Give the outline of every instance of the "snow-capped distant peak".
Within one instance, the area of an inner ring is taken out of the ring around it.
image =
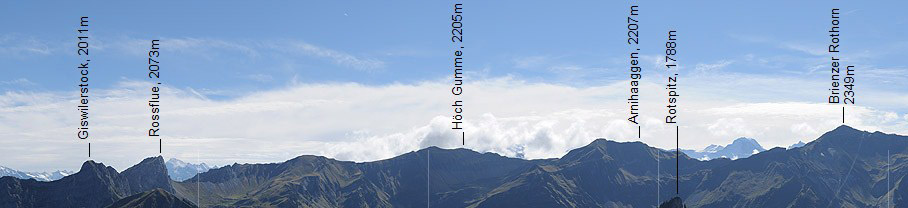
[[[766,151],[755,139],[743,137],[734,139],[732,143],[725,146],[712,144],[704,148],[700,151],[688,150],[681,150],[691,158],[697,158],[701,160],[708,160],[714,158],[727,158],[732,159],[745,158],[763,151]]]
[[[191,178],[192,177],[199,173],[207,172],[209,170],[213,168],[204,163],[196,164],[191,163],[187,163],[175,158],[170,158],[165,164],[167,168],[168,174],[173,180],[180,181]]]
[[[722,149],[724,149],[724,147],[720,145],[718,145],[712,144],[714,145],[710,145],[703,149],[702,152],[716,152]]]
[[[52,181],[57,180],[66,176],[73,173],[72,171],[67,171],[43,172],[25,172],[16,170],[6,167],[0,166],[0,177],[5,176],[10,176],[22,179],[34,179],[40,181]]]
[[[805,142],[800,141],[797,143],[793,144],[786,149],[792,149],[800,147],[802,147],[807,144],[803,143]]]
[[[165,163],[171,165],[174,167],[184,167],[188,164],[180,160],[175,158],[171,158]]]

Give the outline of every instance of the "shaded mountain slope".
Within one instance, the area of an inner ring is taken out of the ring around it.
[[[560,159],[548,161],[538,165],[538,167],[521,175],[514,180],[499,187],[470,206],[479,207],[499,207],[518,202],[527,207],[575,206],[584,207],[635,207],[652,206],[656,200],[657,182],[661,188],[658,193],[665,198],[674,193],[675,153],[647,146],[639,142],[622,143],[600,139],[584,147],[573,150]],[[693,175],[697,172],[727,163],[730,160],[717,160],[713,162],[705,162],[692,159],[682,154],[681,162],[685,168],[681,170],[682,175]],[[700,180],[697,178],[682,178],[682,180]]]
[[[894,155],[906,155],[908,148],[908,137],[860,131],[846,126],[841,126],[803,147],[790,150],[775,148],[748,158],[736,160],[726,165],[703,173],[710,177],[692,190],[685,200],[690,207],[787,207],[874,207],[885,203],[887,169],[886,156],[887,149]],[[901,176],[906,174],[905,168],[893,168],[888,170],[890,176]]]
[[[509,175],[530,167],[531,161],[504,157],[490,153],[483,154],[464,149],[446,150],[433,147],[385,160],[366,163],[344,162],[317,156],[301,156],[282,163],[266,164],[236,164],[212,170],[180,183],[176,183],[177,193],[185,195],[195,195],[197,187],[201,187],[201,203],[228,206],[351,207],[398,207],[425,206],[427,198],[432,198],[431,204],[439,206],[462,207],[468,203],[464,200],[478,197],[498,185]],[[431,191],[431,196],[426,196],[427,182]],[[195,180],[201,181],[197,186]]]
[[[177,197],[164,190],[164,189],[157,188],[144,192],[132,195],[119,200],[106,207],[108,208],[191,208],[198,207],[188,200]]]

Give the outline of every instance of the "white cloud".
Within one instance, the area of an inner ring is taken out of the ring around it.
[[[335,50],[321,47],[301,41],[295,41],[288,43],[280,43],[270,44],[272,47],[316,57],[327,58],[337,64],[362,70],[373,70],[383,68],[385,64],[384,62],[377,59],[358,57],[350,54]]]
[[[29,86],[36,85],[36,83],[30,81],[30,80],[24,78],[20,78],[18,79],[11,80],[5,81],[0,81],[0,85],[6,85],[25,86]]]
[[[710,64],[703,63],[699,63],[695,66],[695,70],[699,72],[703,72],[703,73],[716,71],[721,69],[733,63],[733,61],[727,60],[723,60]]]
[[[232,50],[241,52],[250,57],[255,57],[260,54],[253,44],[246,44],[239,42],[216,39],[190,38],[169,38],[165,39],[161,38],[161,44],[167,44],[167,48],[185,53],[203,53],[212,50]],[[145,53],[150,46],[150,40],[145,40],[143,49],[144,49]],[[203,50],[208,49],[210,50]]]
[[[359,70],[369,71],[383,68],[386,64],[379,59],[354,55],[337,50],[318,46],[299,40],[270,40],[264,41],[230,40],[211,38],[197,38],[191,37],[179,38],[159,37],[161,46],[164,50],[182,54],[187,54],[208,59],[215,59],[227,53],[238,53],[252,59],[264,56],[274,57],[274,54],[281,54],[293,56],[301,56],[325,59],[334,64]],[[112,40],[112,45],[118,49],[137,56],[145,56],[151,44],[150,39],[140,39],[129,37],[124,37]],[[265,78],[254,74],[247,78],[258,80]],[[100,48],[107,44],[102,42],[97,44]]]
[[[720,118],[708,126],[707,130],[709,130],[708,132],[716,136],[729,138],[732,137],[753,137],[754,133],[748,128],[747,123],[744,119],[740,118]]]
[[[21,37],[7,34],[0,37],[0,55],[6,56],[23,57],[39,55],[49,55],[53,53],[55,49],[49,45],[44,42],[32,37]]]
[[[270,75],[264,74],[253,74],[245,76],[245,78],[259,82],[268,82],[273,81],[274,78]]]
[[[522,69],[536,68],[545,67],[551,64],[553,57],[551,56],[528,56],[524,57],[519,57],[512,59],[515,68]]]
[[[560,157],[567,151],[587,144],[597,137],[623,141],[636,141],[636,129],[627,122],[626,80],[589,88],[531,82],[505,77],[472,81],[464,95],[466,123],[466,146],[450,131],[451,101],[449,80],[439,80],[410,84],[394,84],[373,86],[351,83],[297,84],[278,89],[251,93],[228,100],[209,100],[190,89],[164,88],[162,122],[165,157],[177,157],[194,161],[197,154],[203,163],[221,165],[236,162],[275,162],[306,154],[322,155],[343,160],[367,161],[383,159],[432,145],[448,148],[463,147],[515,157],[538,158]],[[776,101],[726,100],[730,92],[715,93],[712,89],[723,84],[695,80],[686,83],[709,83],[705,85],[685,86],[680,109],[682,148],[699,149],[709,144],[725,144],[740,136],[753,137],[766,147],[787,146],[800,140],[809,141],[840,124],[838,107],[821,103]],[[6,92],[0,99],[0,138],[0,151],[7,166],[27,170],[77,169],[84,158],[85,144],[74,137],[78,113],[71,93]],[[149,83],[125,81],[110,89],[94,89],[91,117],[93,159],[123,169],[149,156],[157,155],[157,140],[146,136],[150,113],[146,103]],[[674,148],[674,128],[663,123],[665,111],[664,89],[660,83],[642,82],[642,140],[647,144],[664,148]],[[908,124],[904,114],[858,106],[849,108],[849,124],[862,129],[905,134]],[[760,82],[804,86],[797,80],[756,80]]]
[[[799,43],[784,43],[779,45],[781,46],[779,47],[783,48],[800,52],[815,56],[821,56],[828,55],[827,48],[823,47],[815,47],[818,46],[823,46],[820,44],[815,44],[811,46],[809,46]]]

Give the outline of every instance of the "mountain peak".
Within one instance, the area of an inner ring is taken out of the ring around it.
[[[701,151],[687,150],[681,150],[690,157],[702,160],[709,160],[717,158],[727,158],[732,159],[745,158],[760,152],[767,151],[754,139],[745,137],[741,137],[734,140],[732,143],[725,146],[712,144],[708,146]]]
[[[733,143],[739,143],[743,142],[752,143],[756,143],[758,142],[754,139],[745,137],[741,137],[734,140]]]
[[[34,179],[40,181],[52,181],[57,180],[69,175],[73,174],[74,172],[66,170],[59,170],[51,172],[28,172],[16,170],[8,167],[0,166],[0,177],[6,176],[10,176],[21,179]]]
[[[157,163],[164,164],[164,160],[162,156],[154,156],[156,157],[151,157],[143,159],[143,161],[139,163],[141,164],[144,163]]]
[[[92,160],[87,160],[87,161],[83,163],[83,164],[78,172],[79,173],[83,174],[94,173],[100,173],[109,172],[108,168],[112,169],[113,168],[107,166],[102,163],[98,163]]]
[[[597,138],[588,145],[587,146],[596,144],[600,144],[605,145],[609,143],[610,142],[616,142],[603,138]]]
[[[764,149],[756,140],[751,138],[742,137],[733,141],[731,145],[730,143],[726,148],[737,148],[734,146],[741,146],[748,149],[754,149],[760,151],[765,151],[765,147]]]
[[[433,150],[447,150],[436,146],[428,146],[430,147],[426,147],[418,151]]]
[[[163,188],[168,191],[173,191],[173,189],[170,185],[170,178],[162,156],[157,156],[155,157],[151,157],[144,159],[139,163],[121,172],[121,175],[124,176],[128,183],[132,193],[135,193],[154,188]]]
[[[686,207],[683,203],[681,199],[682,198],[675,196],[677,197],[674,197],[668,201],[662,203],[659,207],[660,208],[684,208]]]
[[[847,134],[864,133],[868,133],[870,132],[863,131],[852,127],[847,125],[841,125],[839,126],[831,131],[830,131],[825,134]]]
[[[588,144],[582,147],[573,150],[587,150],[585,151],[594,150],[600,150],[604,151],[605,147],[610,146],[611,143],[615,143],[616,142],[601,138],[597,138]]]
[[[716,152],[721,150],[725,148],[725,147],[721,145],[711,144],[702,150],[702,152]]]
[[[412,153],[419,155],[427,153],[425,152],[430,150],[433,157],[437,156],[448,155],[454,156],[455,155],[462,155],[467,154],[471,155],[473,154],[478,155],[482,155],[483,153],[478,152],[471,149],[461,148],[456,148],[450,149],[442,148],[435,146],[431,146],[424,148]]]
[[[841,125],[833,130],[825,133],[820,136],[816,141],[818,143],[825,144],[846,145],[854,139],[859,138],[863,134],[869,134],[869,132],[864,131],[856,129],[846,125]]]
[[[623,197],[651,195],[653,187],[670,184],[676,178],[682,195],[661,194],[668,201],[659,207],[684,207],[684,203],[699,207],[799,207],[844,206],[868,207],[880,204],[877,198],[858,198],[838,196],[870,196],[881,193],[900,193],[905,185],[882,189],[881,179],[888,181],[889,174],[878,174],[905,165],[903,160],[886,160],[890,150],[895,150],[893,158],[903,157],[908,146],[908,136],[863,133],[845,128],[824,136],[824,140],[793,151],[778,147],[743,160],[720,159],[696,162],[687,156],[649,146],[641,142],[621,142],[597,139],[559,158],[528,160],[516,159],[465,149],[446,149],[430,147],[386,160],[360,163],[334,160],[319,156],[302,156],[280,163],[232,165],[195,176],[199,181],[171,182],[161,175],[149,174],[142,170],[155,170],[164,159],[157,157],[149,158],[118,175],[112,168],[90,161],[84,163],[81,174],[56,181],[39,183],[7,177],[0,178],[0,193],[0,207],[53,207],[61,205],[76,207],[103,207],[113,203],[120,207],[192,207],[192,202],[184,199],[196,199],[214,207],[416,207],[424,204],[462,207],[652,207],[653,201],[648,197]],[[757,144],[754,139],[735,139],[734,144]],[[842,172],[828,170],[846,170],[856,177],[842,181]],[[897,185],[904,174],[896,170],[893,174]],[[840,187],[844,194],[818,190],[834,190]],[[722,150],[735,150],[736,145],[728,145]],[[860,168],[851,168],[852,164],[860,164]],[[741,196],[754,196],[742,201]],[[681,169],[673,168],[680,163]]]
[[[165,164],[169,175],[173,180],[178,181],[183,181],[192,177],[199,173],[203,173],[215,167],[210,167],[205,163],[201,163],[197,164],[185,162],[181,160],[174,158],[170,158]]]
[[[791,145],[786,149],[792,149],[805,146],[806,145],[803,141],[799,141],[796,143]]]
[[[162,171],[166,172],[166,166],[162,156],[157,156],[155,157],[151,157],[143,159],[142,161],[124,171],[125,172],[135,169],[144,169],[144,171],[151,171],[155,172]]]
[[[638,143],[644,145],[646,145],[645,144],[639,141],[631,141],[623,142],[615,141],[603,138],[597,138],[591,142],[587,145],[580,148],[584,148],[596,146],[607,146],[619,144],[634,144]]]
[[[171,159],[167,160],[166,164],[172,164],[178,166],[182,166],[186,164],[187,163],[183,161],[175,158],[169,158]]]
[[[631,142],[620,142],[599,138],[584,146],[570,151],[559,159],[563,161],[597,160],[603,159],[608,160],[621,160],[615,157],[628,156],[638,158],[651,158],[656,157],[655,153],[648,151],[653,148],[639,141]]]
[[[833,130],[832,130],[833,132],[838,131],[861,131],[859,130],[844,124],[839,126]]]

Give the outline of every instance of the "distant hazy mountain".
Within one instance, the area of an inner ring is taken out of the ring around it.
[[[210,170],[183,182],[170,181],[161,157],[149,158],[121,173],[89,160],[78,173],[50,182],[0,177],[0,207],[102,207],[113,204],[133,205],[140,201],[175,202],[199,202],[207,207],[420,207],[424,206],[439,207],[654,207],[665,201],[666,207],[677,207],[681,201],[688,207],[878,207],[887,205],[890,199],[894,207],[908,207],[908,137],[877,132],[872,133],[841,126],[800,148],[788,149],[776,148],[737,160],[721,158],[707,161],[696,160],[682,154],[680,160],[680,194],[675,194],[675,153],[648,146],[640,142],[617,142],[601,139],[569,152],[561,158],[530,160],[510,158],[490,153],[479,153],[465,149],[443,149],[432,147],[380,161],[359,163],[343,161],[317,156],[300,156],[281,163],[257,164],[236,164]]]
[[[799,143],[793,144],[786,149],[791,149],[805,146],[806,144],[801,141],[797,142]]]
[[[10,176],[22,179],[35,179],[41,181],[51,181],[56,180],[73,173],[72,171],[58,171],[47,173],[49,172],[27,172],[19,171],[6,167],[0,166],[0,177],[5,176]]]
[[[168,174],[170,178],[176,181],[182,181],[195,176],[196,174],[205,172],[212,168],[204,163],[199,164],[187,163],[175,158],[171,158],[165,163],[167,170]]]
[[[690,150],[681,150],[690,157],[702,160],[709,160],[719,158],[728,158],[733,160],[748,157],[752,155],[766,150],[754,139],[741,137],[726,146],[716,145],[710,145],[700,151]]]

